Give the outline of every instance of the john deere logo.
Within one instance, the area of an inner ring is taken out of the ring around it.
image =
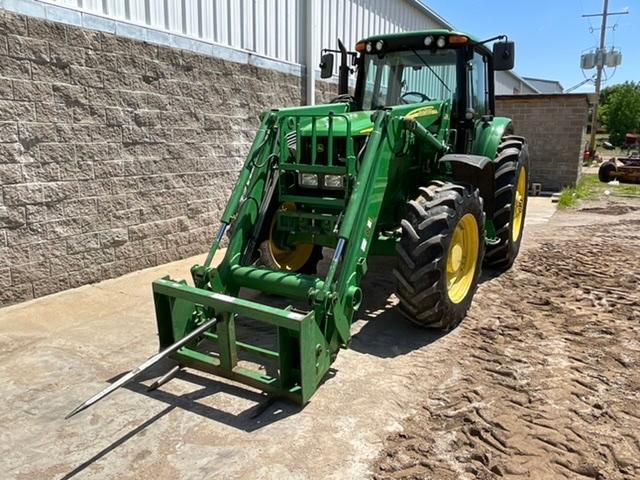
[[[422,107],[414,110],[408,113],[405,117],[407,119],[413,119],[426,116],[433,115],[437,115],[438,111],[436,107],[432,106],[428,106],[426,107]]]

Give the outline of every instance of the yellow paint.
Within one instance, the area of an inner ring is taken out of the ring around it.
[[[369,127],[364,129],[359,132],[360,135],[368,135],[373,131],[373,127]]]
[[[453,233],[448,251],[447,260],[447,293],[452,303],[456,304],[460,303],[466,298],[472,287],[477,266],[479,253],[479,230],[477,222],[474,216],[470,213],[463,216],[456,226]]]
[[[313,248],[313,244],[304,244],[296,245],[292,250],[283,249],[279,248],[273,238],[273,231],[276,221],[275,214],[271,224],[269,242],[269,248],[274,259],[277,265],[281,270],[290,271],[297,271],[302,268],[312,255]],[[288,211],[295,211],[296,207],[294,203],[290,202],[286,202],[281,205],[281,210]]]
[[[526,199],[527,191],[527,172],[523,166],[518,176],[517,184],[515,194],[512,224],[512,241],[516,242],[520,236],[523,227],[524,219],[524,203]]]
[[[405,119],[413,119],[420,118],[425,116],[434,115],[438,115],[438,109],[433,106],[425,106],[427,107],[422,107],[414,110],[405,115]]]

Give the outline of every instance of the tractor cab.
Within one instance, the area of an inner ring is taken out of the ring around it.
[[[496,42],[491,51],[485,44],[503,37],[480,41],[466,34],[445,30],[429,30],[427,31],[374,36],[357,42],[354,52],[348,52],[340,41],[338,50],[323,50],[321,65],[321,78],[330,78],[333,74],[333,55],[337,52],[341,57],[337,101],[349,100],[352,111],[371,111],[404,105],[429,107],[422,112],[438,110],[445,116],[450,117],[452,128],[456,133],[471,131],[476,121],[495,115],[494,90],[494,72],[513,69],[515,55],[513,42]],[[456,151],[465,151],[465,142],[469,142],[469,134],[456,134]],[[349,66],[349,58],[357,71],[354,93],[350,95],[349,75],[352,70]]]

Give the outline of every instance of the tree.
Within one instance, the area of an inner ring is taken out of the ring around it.
[[[625,83],[622,83],[609,86],[601,90],[600,97],[600,107],[598,111],[598,121],[600,125],[607,125],[607,108],[608,102],[614,94],[624,87]]]
[[[625,136],[627,133],[640,131],[640,85],[632,82],[625,82],[624,84],[616,85],[603,90],[603,105],[601,109],[600,119],[607,127],[609,134],[611,143],[615,145],[620,145],[624,142]]]

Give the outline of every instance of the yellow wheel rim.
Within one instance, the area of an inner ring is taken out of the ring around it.
[[[453,303],[457,304],[463,301],[467,296],[473,285],[479,254],[479,230],[477,222],[474,216],[470,213],[463,216],[458,223],[455,228],[448,251],[447,262],[447,291],[449,298]]]
[[[524,221],[524,208],[527,192],[527,179],[526,181],[527,174],[524,166],[520,171],[518,177],[515,195],[512,223],[512,241],[515,242],[519,239],[522,229]]]
[[[271,225],[269,240],[269,247],[273,258],[278,267],[282,270],[291,271],[297,271],[304,266],[312,255],[313,248],[313,244],[301,244],[297,245],[292,249],[283,249],[278,246],[273,237],[274,229],[276,222],[276,216],[274,215]],[[286,211],[296,211],[295,203],[287,202],[281,205],[280,209]]]

